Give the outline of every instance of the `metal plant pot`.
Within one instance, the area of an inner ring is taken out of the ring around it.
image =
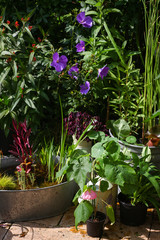
[[[77,190],[77,184],[73,181],[69,181],[71,182],[66,182],[52,186],[43,188],[32,189],[26,190],[0,190],[0,222],[9,222],[26,221],[46,218],[56,216],[65,212],[72,204],[72,200]]]
[[[119,145],[120,143],[121,149],[126,148],[127,148],[131,151],[129,152],[135,153],[139,156],[141,155],[144,145],[134,145],[122,142],[123,141],[118,140]],[[160,147],[150,146],[152,147],[149,147],[151,151],[151,160],[154,165],[159,169],[160,169]],[[114,137],[110,130],[109,129],[109,133],[111,137]]]
[[[12,156],[2,156],[4,157],[0,157],[0,169],[5,169],[15,167],[19,165],[20,163],[16,157]]]

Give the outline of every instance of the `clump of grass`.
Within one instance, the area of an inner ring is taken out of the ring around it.
[[[5,176],[1,176],[0,179],[0,189],[3,190],[11,190],[16,189],[16,184],[13,177],[11,176],[3,175]]]

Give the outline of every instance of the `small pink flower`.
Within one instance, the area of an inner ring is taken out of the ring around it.
[[[92,200],[98,197],[97,196],[97,195],[95,191],[91,190],[88,190],[84,192],[81,197],[83,200]]]
[[[18,165],[16,168],[18,172],[21,172],[22,170],[21,165]]]

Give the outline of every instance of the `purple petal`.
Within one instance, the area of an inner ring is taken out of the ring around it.
[[[51,64],[52,68],[53,66],[57,72],[61,72],[65,67],[66,69],[68,59],[67,58],[67,57],[63,55],[59,57],[59,55],[56,51],[53,55],[53,60]]]
[[[85,16],[85,12],[82,12],[78,14],[76,18],[79,23],[82,24],[83,20],[84,22]]]
[[[76,79],[77,79],[77,76],[76,76],[79,72],[78,64],[77,63],[69,69],[68,74],[72,77]]]
[[[67,57],[64,55],[63,55],[59,58],[59,62],[67,63],[68,61]]]
[[[109,68],[105,66],[107,66],[106,64],[103,68],[99,69],[98,70],[98,77],[101,77],[103,80],[103,76],[104,77],[108,74]]]
[[[91,17],[89,16],[85,17],[85,18],[82,24],[83,27],[90,28],[92,27],[93,21]]]
[[[78,52],[86,51],[85,50],[85,42],[81,40],[79,41],[81,42],[76,45],[77,51]]]
[[[87,80],[84,85],[80,85],[80,90],[81,94],[87,94],[90,89],[90,84]]]
[[[59,61],[59,55],[56,51],[53,55],[53,61],[55,61],[55,62]]]

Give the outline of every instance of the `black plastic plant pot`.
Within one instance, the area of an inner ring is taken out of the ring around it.
[[[142,203],[138,203],[137,205],[133,206],[131,203],[127,202],[126,201],[126,196],[121,193],[119,193],[118,198],[120,205],[120,219],[121,223],[126,224],[124,225],[134,226],[138,226],[144,224],[146,219],[147,209],[146,205]]]
[[[106,215],[104,213],[96,211],[98,212],[96,212],[96,216],[95,218],[91,217],[86,221],[87,225],[87,234],[92,237],[101,237],[103,234],[104,225],[106,217]]]

